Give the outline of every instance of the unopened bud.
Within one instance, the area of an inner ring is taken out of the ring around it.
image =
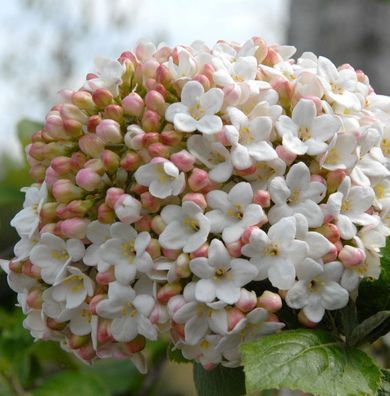
[[[126,344],[126,349],[132,354],[134,354],[140,352],[145,348],[146,342],[145,337],[141,335],[137,335],[134,339],[127,343]]]
[[[71,158],[64,156],[60,156],[51,160],[51,161],[50,165],[59,176],[62,176],[67,175],[72,172],[73,167],[72,166],[72,162]]]
[[[124,194],[124,190],[120,188],[115,187],[111,187],[106,191],[105,202],[110,208],[114,208],[115,206],[115,204],[119,197],[123,195]]]
[[[150,110],[148,110],[144,112],[142,119],[142,127],[145,131],[146,132],[158,131],[160,129],[161,117],[157,112]]]
[[[48,317],[47,319],[46,317],[46,326],[50,329],[56,331],[61,331],[67,326],[67,322],[59,322],[52,318]]]
[[[170,316],[171,317],[173,317],[176,312],[184,305],[186,304],[186,301],[182,295],[175,295],[177,296],[173,296],[168,302],[167,305],[167,309]]]
[[[340,233],[339,229],[336,224],[330,223],[325,223],[320,227],[314,230],[317,232],[321,234],[330,241],[330,242],[335,243],[340,240]]]
[[[63,120],[71,119],[80,122],[81,124],[85,124],[88,120],[88,116],[81,110],[76,106],[72,104],[66,103],[61,106],[60,113]]]
[[[345,267],[353,267],[361,264],[365,261],[366,257],[366,255],[363,249],[357,248],[349,245],[345,245],[341,250],[339,253],[338,257]]]
[[[282,308],[282,300],[279,294],[271,292],[266,290],[263,293],[258,299],[257,302],[257,306],[266,309],[269,313],[274,313],[278,311]]]
[[[248,312],[252,310],[256,307],[257,303],[257,297],[255,292],[254,291],[250,291],[243,288],[242,288],[240,292],[240,297],[238,301],[236,302],[235,307],[239,309],[243,312]]]
[[[109,90],[102,88],[98,88],[93,92],[92,96],[93,100],[98,108],[103,108],[109,105],[113,102],[113,96]]]
[[[195,161],[195,157],[187,151],[186,150],[182,150],[179,152],[175,153],[171,155],[170,160],[176,165],[179,170],[186,172],[188,172],[193,169],[193,168]]]
[[[109,206],[105,203],[103,203],[99,205],[98,209],[98,213],[97,217],[99,221],[100,222],[104,224],[110,224],[115,222],[116,218],[115,212],[114,209]]]
[[[85,219],[77,218],[73,218],[71,219],[67,219],[60,222],[60,229],[63,235],[69,238],[83,239],[85,237],[86,233],[86,229],[89,223],[89,220]]]
[[[116,215],[120,221],[126,224],[130,224],[140,219],[141,217],[140,213],[142,206],[139,201],[128,194],[124,194],[118,198],[115,204],[114,210]]]
[[[151,259],[156,259],[161,256],[161,248],[159,243],[157,239],[153,238],[152,238],[149,244],[146,249],[146,252],[153,258]]]
[[[90,302],[89,303],[89,311],[93,314],[91,315],[95,315],[97,314],[96,309],[97,304],[101,301],[107,298],[107,296],[103,294],[96,294],[98,295],[93,296]]]
[[[152,324],[163,324],[168,322],[169,318],[166,306],[160,304],[156,304],[153,309],[149,316],[149,320],[150,320]]]
[[[226,247],[229,253],[232,257],[237,258],[241,256],[241,252],[242,244],[240,240],[230,243],[228,243],[227,242]]]
[[[141,163],[141,159],[139,155],[137,153],[129,151],[124,155],[120,161],[120,166],[127,171],[131,172],[135,170],[139,167]]]
[[[99,323],[97,330],[97,339],[99,343],[103,344],[109,341],[112,341],[113,339],[111,332],[111,321],[105,320],[101,320],[100,318]]]
[[[158,157],[169,158],[170,154],[170,150],[169,147],[161,143],[157,142],[157,143],[150,144],[148,147],[148,152],[151,157]]]
[[[35,289],[30,290],[27,296],[26,301],[28,306],[34,309],[41,309],[43,301],[42,294],[42,289],[37,288],[33,288]]]
[[[69,336],[68,341],[68,346],[72,349],[78,349],[85,345],[89,342],[90,338],[90,336],[88,335],[82,336],[78,336],[74,334],[73,334]]]
[[[96,282],[100,285],[107,285],[111,282],[115,281],[116,279],[113,270],[108,270],[110,271],[101,272],[97,273],[96,278]]]
[[[176,262],[176,276],[179,278],[186,278],[190,276],[191,276],[192,272],[191,272],[189,264],[190,260],[188,254],[182,253],[177,257]]]
[[[245,229],[243,234],[242,235],[240,241],[241,239],[241,244],[244,245],[249,244],[251,235],[254,230],[259,230],[259,227],[255,226],[250,226]]]
[[[166,226],[166,225],[162,219],[161,216],[157,215],[158,216],[154,216],[151,223],[151,227],[153,231],[154,232],[158,235],[162,233]]]
[[[39,212],[40,220],[44,223],[49,223],[53,222],[57,219],[57,215],[56,210],[58,206],[58,202],[46,202],[44,205],[43,203],[40,213]]]
[[[160,137],[161,142],[169,146],[176,146],[181,142],[183,138],[183,134],[174,130],[168,130],[161,132]]]
[[[105,145],[104,141],[94,134],[88,134],[83,136],[82,136],[79,141],[79,146],[82,152],[89,156],[93,158],[99,158],[101,154],[105,147]]]
[[[81,346],[78,352],[79,357],[86,362],[91,362],[96,356],[96,352],[91,342],[90,342],[85,345]]]
[[[191,252],[190,257],[191,259],[201,257],[208,257],[208,253],[209,245],[207,242],[194,251]]]
[[[96,129],[96,135],[106,144],[118,144],[123,142],[123,137],[121,131],[120,126],[118,122],[112,119],[104,119],[99,124]]]
[[[254,193],[253,202],[259,205],[263,208],[268,208],[270,205],[270,194],[268,191],[264,190],[258,190]]]
[[[178,249],[177,250],[173,249],[171,249],[161,248],[162,252],[163,255],[168,259],[172,260],[176,260],[178,256],[179,256],[182,251]]]
[[[91,192],[103,188],[104,184],[103,179],[95,172],[89,168],[86,168],[79,170],[76,176],[76,181],[77,185],[87,191]]]
[[[103,164],[104,168],[106,172],[111,173],[115,172],[118,168],[120,163],[120,158],[118,154],[117,154],[111,150],[104,150],[101,154],[101,160]]]
[[[292,164],[296,158],[297,156],[297,155],[290,152],[286,149],[285,148],[284,146],[280,145],[281,146],[277,146],[276,149],[275,149],[280,159],[282,159],[288,166]]]
[[[88,112],[94,112],[96,108],[96,107],[91,94],[89,92],[85,91],[76,91],[72,96],[72,100],[73,104],[80,108],[80,109],[85,110]]]
[[[346,171],[341,169],[337,169],[337,170],[330,171],[327,176],[327,188],[329,193],[333,193],[337,190],[341,183],[344,179],[346,175]]]
[[[239,322],[245,318],[245,315],[240,309],[233,307],[227,309],[228,325],[228,331],[232,331],[236,326]]]
[[[190,177],[188,179],[188,184],[193,191],[199,191],[205,188],[210,184],[210,180],[207,172],[199,168],[194,168],[192,172]]]
[[[55,198],[57,202],[66,203],[66,204],[73,200],[80,199],[83,193],[81,189],[73,184],[70,180],[64,179],[60,179],[53,184],[52,193]]]
[[[93,133],[97,132],[96,131],[97,126],[99,125],[102,119],[100,115],[94,115],[90,116],[87,122],[87,128],[88,132]]]
[[[169,300],[171,298],[176,295],[180,294],[182,290],[182,285],[178,282],[171,282],[173,283],[168,283],[164,285],[158,290],[157,295],[157,299],[159,303],[166,304]]]
[[[166,106],[167,106],[165,102],[164,97],[158,92],[154,90],[151,90],[146,94],[145,99],[145,103],[149,110],[152,110],[158,113],[163,116],[165,114]]]
[[[130,93],[129,95],[125,97],[122,101],[122,106],[125,113],[131,116],[140,117],[143,113],[145,104],[144,103],[143,99],[136,93]]]
[[[326,255],[322,257],[323,262],[326,263],[331,262],[336,260],[338,255],[338,250],[336,245],[334,244],[333,243],[329,251]]]

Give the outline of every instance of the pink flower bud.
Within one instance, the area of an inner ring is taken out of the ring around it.
[[[71,158],[63,156],[62,156],[52,159],[50,165],[59,176],[62,176],[67,175],[72,172],[72,162]]]
[[[240,292],[240,297],[238,301],[236,302],[235,307],[239,309],[243,312],[248,312],[252,310],[256,307],[257,303],[257,297],[255,292],[254,291],[250,291],[243,288],[242,288]]]
[[[64,129],[64,125],[63,120],[58,113],[54,113],[49,116],[46,119],[44,127],[44,132],[45,136],[48,136],[53,139],[67,139],[68,137]]]
[[[67,338],[69,348],[72,349],[78,349],[85,345],[89,342],[90,338],[90,336],[88,335],[83,336],[79,336],[72,334]]]
[[[43,301],[42,294],[43,293],[42,289],[36,288],[29,290],[26,300],[27,305],[31,308],[36,309],[41,309]]]
[[[114,104],[110,104],[112,105],[109,105],[104,109],[103,116],[106,119],[110,119],[119,123],[120,124],[122,124],[124,120],[124,112],[122,107],[118,105]]]
[[[142,127],[145,131],[146,132],[158,131],[160,129],[161,117],[157,112],[150,110],[148,110],[144,112],[142,119]]]
[[[87,134],[80,138],[79,142],[79,146],[82,152],[89,156],[93,158],[99,158],[101,154],[102,151],[104,150],[105,146],[104,142],[98,136],[94,134]]]
[[[186,150],[182,150],[179,152],[175,153],[171,155],[170,160],[176,165],[179,170],[186,172],[188,172],[193,169],[194,164],[196,160],[194,156],[187,151]]]
[[[120,221],[126,224],[130,224],[135,222],[141,218],[140,212],[142,207],[141,203],[130,195],[128,194],[124,194],[118,198],[115,204],[114,210],[116,215]]]
[[[257,306],[266,309],[269,313],[274,313],[280,310],[282,306],[282,302],[281,298],[279,294],[268,291],[264,291],[262,295],[257,299]]]
[[[113,102],[113,96],[109,90],[102,88],[98,88],[93,92],[92,96],[93,100],[98,108],[103,108],[109,105]]]
[[[56,202],[48,202],[44,204],[43,203],[40,213],[39,212],[40,220],[44,223],[48,223],[53,222],[57,219],[57,215],[56,210],[59,204]]]
[[[165,112],[167,105],[163,96],[158,92],[154,90],[152,90],[147,93],[145,97],[145,103],[149,110],[152,110],[158,113],[163,116]]]
[[[73,217],[77,216],[80,217],[84,217],[87,212],[94,206],[94,201],[90,200],[75,200],[71,202],[66,206],[66,211],[69,215],[69,217]]]
[[[37,142],[30,144],[28,147],[28,155],[38,161],[43,161],[45,158],[44,149],[45,151],[46,144],[42,142]]]
[[[101,160],[103,164],[105,171],[111,174],[115,172],[118,168],[120,163],[120,158],[118,154],[111,150],[104,150],[101,154]]]
[[[160,245],[157,239],[153,238],[152,238],[149,244],[146,249],[146,252],[154,259],[156,259],[161,256],[161,250]]]
[[[97,331],[97,339],[99,343],[103,344],[107,342],[112,341],[113,339],[111,332],[111,321],[105,320],[100,319]]]
[[[81,169],[84,165],[87,160],[86,155],[80,152],[76,152],[72,154],[71,159],[72,167],[76,170]]]
[[[310,181],[313,182],[318,182],[326,186],[326,180],[320,175],[316,174],[312,174],[310,177]]]
[[[176,268],[175,272],[177,277],[182,279],[191,276],[192,272],[191,272],[189,264],[190,260],[188,254],[183,253],[178,256],[178,257],[176,261]]]
[[[282,159],[288,166],[292,164],[296,158],[297,157],[296,154],[291,153],[284,148],[284,147],[280,145],[281,146],[277,146],[276,149],[275,149],[280,159]]]
[[[250,237],[253,231],[259,229],[259,227],[255,226],[249,226],[251,227],[247,227],[242,235],[240,240],[242,245],[249,244]]]
[[[161,204],[160,200],[152,195],[148,191],[143,193],[140,196],[142,207],[146,209],[151,213],[155,213],[159,211],[161,206]]]
[[[91,362],[96,356],[96,351],[95,351],[93,346],[92,343],[88,343],[88,344],[81,346],[78,352],[79,357],[86,362]]]
[[[11,272],[18,273],[22,273],[23,267],[23,263],[19,261],[10,261],[9,264],[8,268]]]
[[[72,104],[66,103],[64,104],[63,104],[60,110],[61,117],[65,120],[70,119],[75,120],[81,123],[81,124],[85,124],[88,120],[88,116],[81,110],[76,106]]]
[[[357,248],[349,245],[345,245],[340,251],[338,257],[339,259],[343,264],[347,268],[356,266],[361,264],[365,261],[366,257],[366,255],[363,249]]]
[[[143,65],[143,75],[145,79],[151,79],[149,78],[155,79],[156,75],[156,71],[160,64],[159,63],[159,62],[152,58],[146,60]]]
[[[169,146],[176,146],[181,142],[183,138],[183,134],[179,132],[172,130],[166,130],[162,132],[161,131],[160,138],[161,142]]]
[[[176,295],[180,294],[182,290],[182,285],[178,282],[171,282],[173,283],[168,283],[163,285],[158,291],[157,294],[157,298],[158,302],[162,304],[166,304],[169,300],[171,298]]]
[[[115,206],[115,204],[119,197],[123,195],[124,194],[124,190],[122,188],[112,187],[106,191],[105,202],[109,207],[114,208]]]
[[[268,208],[270,205],[270,195],[268,191],[262,190],[258,190],[254,193],[253,202],[259,205],[263,208]]]
[[[326,255],[322,257],[323,262],[326,263],[334,261],[337,259],[338,251],[337,246],[334,244],[332,244],[332,246],[330,250]]]
[[[198,206],[204,210],[207,208],[207,202],[205,198],[204,194],[198,193],[188,193],[184,195],[182,199],[183,202],[189,201],[193,202],[198,205]]]
[[[80,199],[83,193],[81,189],[73,184],[70,180],[65,179],[61,179],[56,181],[53,185],[52,189],[52,193],[57,202],[68,203],[73,200]]]
[[[163,256],[167,258],[168,259],[172,260],[176,260],[178,256],[179,256],[182,251],[181,250],[177,250],[171,249],[161,248]]]
[[[245,315],[240,309],[233,307],[227,309],[228,325],[228,331],[232,331],[236,326],[239,322],[245,318]]]
[[[144,103],[143,99],[138,94],[133,92],[134,93],[131,93],[122,100],[122,106],[125,113],[131,116],[140,117],[143,113],[145,104]]]
[[[45,166],[38,164],[34,165],[33,165],[29,171],[29,174],[33,180],[40,183],[44,181],[45,179],[46,173],[45,175],[46,170]]]
[[[134,223],[134,228],[135,228],[137,232],[141,232],[145,231],[150,232],[151,230],[151,223],[152,219],[151,216],[147,215],[143,215],[138,221]]]
[[[85,219],[75,218],[70,219],[64,220],[60,222],[60,229],[64,236],[71,238],[81,239],[85,238],[87,225],[89,224],[89,220]]]
[[[340,240],[340,232],[338,228],[335,224],[331,223],[325,223],[320,227],[314,230],[317,232],[321,234],[330,241],[330,242],[335,243]]]
[[[237,175],[242,176],[247,176],[252,174],[256,172],[256,166],[254,165],[251,166],[245,169],[236,169],[235,171]]]
[[[104,187],[104,183],[101,177],[97,173],[92,170],[88,168],[86,168],[78,171],[78,172],[75,179],[78,186],[79,186],[85,190],[90,192],[98,190]]]
[[[327,178],[327,183],[328,193],[332,193],[336,191],[346,175],[346,171],[345,170],[337,169],[338,170],[331,171],[328,173]]]
[[[141,163],[141,159],[140,157],[137,153],[129,151],[122,158],[120,162],[120,166],[127,171],[133,171],[137,169],[140,165]]]
[[[100,222],[104,224],[110,224],[115,222],[116,218],[114,209],[110,207],[105,203],[103,203],[99,205],[98,209],[98,213],[97,217],[99,221]]]
[[[190,255],[191,259],[201,257],[208,257],[208,253],[209,245],[208,243],[204,243],[203,245],[196,250],[192,252],[191,253]]]
[[[115,277],[113,270],[108,270],[110,271],[101,272],[97,273],[96,276],[96,282],[100,285],[107,285],[111,282],[115,281],[116,280]]]
[[[123,138],[120,127],[119,123],[111,119],[104,119],[99,124],[96,129],[96,135],[106,144],[118,144],[123,142]]]
[[[206,75],[202,74],[198,74],[192,79],[199,82],[203,87],[205,91],[209,90],[210,88],[210,81]]]
[[[67,322],[59,322],[52,318],[48,317],[47,319],[46,317],[46,326],[50,329],[56,331],[61,331],[67,326]]]
[[[126,344],[126,348],[129,353],[133,354],[141,352],[145,347],[146,343],[145,337],[141,335],[137,335],[133,340],[127,343]]]
[[[193,191],[199,191],[205,188],[209,185],[210,182],[209,177],[207,172],[199,168],[194,168],[191,174],[191,175],[188,179],[188,184]]]
[[[237,258],[241,256],[241,252],[242,244],[240,240],[234,242],[226,244],[226,247],[229,253],[232,257]]]
[[[150,315],[149,316],[149,320],[150,320],[152,324],[163,324],[168,322],[169,318],[166,306],[160,304],[156,304],[153,309]]]
[[[94,115],[90,116],[87,122],[87,128],[88,132],[93,133],[95,133],[96,129],[97,125],[98,126],[102,119],[100,115]]]
[[[172,317],[182,306],[186,304],[186,301],[182,295],[178,295],[174,296],[168,301],[167,306],[168,314]]]
[[[151,223],[151,227],[153,231],[154,232],[158,235],[160,235],[165,228],[166,226],[164,222],[161,217],[162,216],[156,215],[158,216],[154,216]]]
[[[171,336],[175,339],[179,338],[184,339],[185,337],[184,325],[182,325],[172,321],[171,324]]]
[[[162,64],[160,64],[156,70],[156,81],[161,84],[166,85],[170,83],[172,79],[172,75],[171,75],[170,71],[166,65]]]
[[[73,104],[80,108],[80,109],[85,110],[89,112],[94,112],[96,109],[95,103],[94,103],[92,95],[89,92],[85,91],[76,91],[72,96],[72,100]]]
[[[169,158],[170,154],[170,152],[169,147],[163,144],[158,142],[159,143],[154,143],[149,145],[148,148],[148,153],[149,153],[151,157],[158,157]]]
[[[94,296],[93,296],[90,302],[89,303],[89,311],[93,314],[91,315],[95,315],[97,314],[96,309],[97,304],[101,301],[107,298],[108,297],[104,294],[98,294]]]

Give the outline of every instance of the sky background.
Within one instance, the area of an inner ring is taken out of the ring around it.
[[[242,42],[255,35],[263,37],[268,43],[285,43],[289,17],[289,0],[199,0],[192,2],[185,0],[15,0],[3,2],[0,12],[0,81],[1,85],[0,106],[0,151],[9,151],[20,158],[20,152],[15,133],[15,124],[23,118],[42,120],[52,104],[56,103],[56,93],[62,88],[76,89],[82,85],[86,73],[94,70],[93,62],[96,56],[117,57],[122,51],[133,48],[140,39],[150,39],[155,42],[163,41],[170,45],[189,44],[195,40],[202,40],[211,45],[220,39]]]

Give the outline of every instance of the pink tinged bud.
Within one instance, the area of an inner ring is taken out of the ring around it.
[[[153,238],[152,238],[149,244],[146,249],[146,252],[154,259],[155,259],[161,256],[161,250],[160,245],[157,239]]]
[[[251,227],[247,227],[241,237],[241,243],[242,245],[249,244],[250,237],[253,231],[259,229],[259,227],[255,226],[249,226]]]
[[[146,209],[151,213],[155,213],[159,211],[160,209],[161,204],[159,199],[150,194],[150,192],[145,192],[140,195],[140,196],[142,207]]]
[[[69,217],[75,217],[75,216],[79,217],[83,217],[94,205],[94,201],[90,200],[75,200],[66,205],[66,211]]]
[[[130,191],[140,195],[143,193],[148,191],[148,188],[139,184],[135,183],[133,183],[130,188]]]
[[[96,309],[97,304],[101,301],[107,298],[108,297],[104,294],[97,294],[91,298],[91,300],[89,303],[89,311],[93,314],[91,315],[95,315],[97,314]]]
[[[264,291],[262,295],[257,299],[257,306],[266,309],[269,313],[274,313],[280,310],[282,306],[282,300],[279,294],[268,291]]]
[[[346,175],[346,171],[345,170],[337,169],[339,170],[330,171],[327,176],[327,183],[328,193],[332,193],[336,191]]]
[[[233,307],[227,309],[228,325],[228,331],[232,331],[236,326],[239,322],[245,318],[245,315],[240,309]]]
[[[146,215],[141,218],[141,219],[134,223],[134,228],[139,232],[147,231],[147,232],[151,231],[151,222],[152,218],[150,216]]]
[[[46,170],[45,166],[38,164],[34,165],[33,165],[29,171],[29,176],[30,174],[31,178],[37,182],[44,182],[46,173],[45,175]]]
[[[164,85],[169,85],[172,79],[172,76],[167,66],[163,64],[160,64],[158,68],[156,70],[156,81],[161,84]]]
[[[142,207],[141,203],[130,195],[124,194],[119,197],[115,204],[114,210],[116,215],[120,221],[126,224],[130,224],[135,222],[141,218],[140,212]]]
[[[143,100],[139,94],[135,93],[130,93],[129,95],[125,97],[122,101],[122,107],[125,113],[131,116],[140,117],[143,113],[145,105]]]
[[[169,158],[170,154],[170,152],[169,147],[161,143],[153,143],[148,146],[148,152],[151,157],[158,157]]]
[[[169,300],[171,298],[176,295],[180,294],[182,290],[182,285],[178,282],[171,282],[173,283],[168,283],[162,286],[157,293],[157,298],[158,302],[162,304],[166,304]]]
[[[28,150],[28,155],[38,161],[43,161],[45,158],[45,151],[46,144],[42,142],[36,142],[29,145]]]
[[[188,179],[188,184],[193,191],[199,191],[205,188],[209,185],[210,181],[209,177],[207,172],[203,170],[198,168],[194,168],[189,178]]]
[[[256,172],[256,166],[254,165],[251,166],[245,169],[235,170],[235,173],[240,176],[247,176],[252,174]]]
[[[348,267],[353,267],[361,264],[365,261],[366,257],[365,253],[363,249],[358,248],[348,245],[347,245],[343,247],[339,253],[338,257],[345,267],[350,268]]]
[[[57,227],[56,229],[57,224],[55,223],[48,223],[50,224],[45,224],[40,230],[40,234],[47,233],[57,234]]]
[[[123,138],[120,127],[119,123],[114,120],[110,119],[104,119],[99,124],[96,129],[96,135],[106,144],[118,144],[123,142]]]
[[[96,108],[92,95],[89,92],[85,91],[76,91],[72,96],[72,103],[78,107],[83,110],[85,110],[88,112],[94,112]]]
[[[226,244],[226,247],[228,251],[231,256],[237,258],[241,256],[241,252],[242,244],[240,240],[234,242]]]
[[[43,301],[42,294],[42,289],[33,289],[29,291],[29,292],[26,299],[27,304],[30,308],[37,309],[41,309]]]
[[[317,174],[314,174],[310,176],[310,181],[313,182],[318,182],[326,186],[326,181],[322,176]]]
[[[115,172],[118,168],[120,164],[120,159],[119,155],[114,152],[110,150],[104,150],[101,154],[101,160],[103,164],[104,168],[106,172],[111,173]]]
[[[188,193],[184,195],[182,199],[183,202],[188,201],[194,202],[196,204],[201,208],[204,210],[207,208],[207,202],[205,198],[204,194],[198,193]]]
[[[253,202],[259,205],[263,208],[268,208],[270,205],[270,194],[268,191],[262,190],[258,190],[254,193]]]
[[[209,245],[208,243],[204,243],[203,245],[196,250],[192,252],[191,253],[190,255],[191,259],[199,257],[208,257],[208,251]]]
[[[162,252],[163,255],[168,259],[172,260],[176,260],[178,256],[179,256],[182,251],[181,250],[177,250],[171,249],[161,248]]]
[[[85,238],[87,225],[89,224],[89,220],[85,219],[75,218],[70,219],[64,220],[60,222],[60,229],[63,235],[69,238],[72,238],[81,239]]]
[[[321,234],[330,241],[330,242],[335,243],[340,240],[340,232],[338,228],[335,224],[331,223],[328,223],[324,224],[320,227],[314,230],[317,232]]]
[[[64,120],[64,128],[67,135],[71,138],[78,138],[83,135],[83,125],[79,122],[75,120],[69,120],[71,119],[67,120]]]
[[[155,90],[152,90],[147,93],[145,97],[145,103],[148,109],[154,111],[163,116],[165,112],[167,105],[163,96],[163,95]]]
[[[77,173],[76,177],[76,181],[77,185],[87,191],[91,192],[103,188],[104,184],[103,179],[97,173],[92,170],[88,168],[84,168],[86,169],[82,169]]]
[[[41,222],[46,223],[54,222],[57,218],[57,215],[56,210],[58,206],[58,202],[48,202],[44,204],[43,203],[41,210],[39,214]]]
[[[225,132],[223,128],[221,131],[220,131],[216,134],[215,135],[218,142],[225,146],[229,146],[230,144],[229,140],[228,140]]]
[[[82,152],[89,156],[93,158],[99,158],[101,154],[105,147],[105,145],[104,141],[94,134],[89,134],[81,137],[79,141],[79,146]]]
[[[160,64],[159,62],[152,58],[151,58],[147,60],[146,60],[143,65],[143,74],[144,78],[148,79],[150,78],[155,79],[156,77],[156,71]]]
[[[240,297],[236,304],[235,303],[235,307],[239,309],[243,312],[248,312],[252,310],[256,307],[257,303],[257,297],[255,292],[253,291],[249,291],[245,289],[242,288],[240,292]]]
[[[179,132],[172,130],[167,130],[162,132],[161,131],[160,138],[161,142],[169,146],[176,146],[181,142],[183,138],[183,134]]]
[[[149,316],[149,320],[150,320],[152,324],[163,324],[168,322],[169,318],[167,310],[165,305],[157,304],[156,304],[153,309],[150,315]]]
[[[110,208],[114,208],[115,206],[115,204],[119,197],[123,195],[124,194],[124,190],[122,188],[112,187],[106,191],[105,202]]]
[[[174,296],[168,301],[167,306],[168,314],[172,317],[182,306],[186,304],[186,301],[182,295],[178,295]]]
[[[156,215],[158,216],[154,216],[151,222],[151,229],[158,235],[160,235],[162,233],[166,226],[164,222],[161,217],[162,216]]]
[[[338,251],[337,246],[334,244],[332,244],[332,247],[331,247],[329,252],[324,256],[322,258],[323,262],[326,263],[334,261],[337,259]]]
[[[112,104],[110,105],[109,105],[104,109],[103,116],[106,119],[110,119],[122,124],[124,120],[124,115],[123,108],[118,105]]]
[[[96,353],[91,342],[87,343],[89,344],[84,345],[78,350],[78,354],[81,359],[87,362],[91,362],[96,356]]]
[[[303,325],[304,327],[311,328],[315,328],[318,324],[318,323],[310,321],[305,315],[303,310],[300,310],[298,314],[298,319],[299,323]]]
[[[113,102],[113,96],[110,91],[107,90],[103,88],[98,88],[93,92],[92,97],[94,102],[98,108],[103,108],[109,105]]]
[[[111,282],[115,281],[115,276],[113,270],[108,270],[110,271],[100,272],[96,275],[96,282],[100,285],[107,285]]]
[[[191,272],[189,264],[190,260],[188,255],[184,253],[183,253],[178,256],[178,257],[176,261],[176,271],[175,271],[178,278],[186,278],[190,276],[191,276],[192,272]]]
[[[72,162],[71,158],[65,156],[61,156],[55,158],[51,160],[50,166],[58,175],[62,176],[67,175],[72,172],[73,169]]]
[[[61,331],[67,326],[67,322],[59,322],[52,318],[48,317],[46,320],[46,326],[50,329],[56,331]]]
[[[71,159],[72,167],[76,170],[81,169],[84,165],[87,160],[86,155],[80,152],[76,152],[72,154]]]
[[[41,277],[40,275],[41,271],[40,267],[37,266],[31,263],[31,261],[27,260],[23,263],[22,272],[23,274],[29,277],[36,279],[40,279]]]
[[[179,338],[184,339],[185,337],[184,325],[179,324],[175,322],[172,322],[171,325],[172,332],[171,334],[174,339]]]
[[[116,218],[115,212],[113,208],[109,207],[106,203],[103,203],[99,205],[98,209],[98,213],[97,217],[99,221],[100,222],[104,224],[110,224],[115,222]]]
[[[73,184],[70,180],[65,179],[61,179],[56,181],[53,185],[52,189],[52,193],[57,202],[64,203],[68,203],[73,200],[80,199],[83,193],[81,189]]]
[[[68,154],[71,150],[75,148],[73,143],[69,142],[52,142],[44,146],[43,150],[45,158],[46,159],[52,159],[55,157],[64,155]]]
[[[68,138],[65,132],[63,120],[58,113],[56,114],[52,114],[46,118],[45,124],[44,127],[44,136],[53,139],[66,139]]]
[[[71,104],[66,103],[61,106],[60,113],[63,120],[69,120],[67,119],[75,120],[83,124],[84,124],[88,121],[88,116],[81,110],[76,106],[72,104]]]
[[[275,149],[280,159],[282,159],[288,166],[292,164],[296,158],[297,157],[296,154],[291,153],[284,148],[284,147],[280,145],[281,146],[277,146],[276,149]]]
[[[111,332],[111,321],[106,320],[102,320],[100,319],[97,331],[97,339],[99,343],[103,344],[107,342],[112,341],[113,339]]]
[[[79,336],[72,334],[71,334],[68,339],[68,346],[72,349],[78,349],[87,344],[90,340],[90,336],[88,335],[83,336]]]
[[[120,161],[120,166],[127,171],[133,171],[137,169],[140,165],[141,163],[141,159],[139,155],[137,153],[133,152],[127,152],[122,158]]]
[[[133,340],[127,343],[126,344],[126,348],[129,353],[134,354],[140,352],[145,348],[146,342],[145,337],[141,335],[137,335]]]
[[[210,82],[209,78],[205,75],[203,74],[199,74],[194,77],[193,80],[198,81],[203,87],[205,91],[209,90],[211,85]]]
[[[186,150],[182,150],[179,152],[175,153],[171,155],[170,160],[176,165],[179,170],[186,172],[188,172],[193,169],[194,164],[196,160],[194,156],[187,151]]]
[[[232,85],[225,86],[223,89],[224,95],[224,99],[228,105],[234,106],[238,104],[240,100],[241,96],[241,90],[238,84],[230,84]]]
[[[272,313],[268,316],[268,317],[266,321],[267,322],[279,323],[279,317],[276,315]]]
[[[142,119],[142,127],[145,131],[146,132],[158,131],[160,128],[161,121],[161,117],[157,112],[150,110],[148,110],[144,112]]]
[[[148,146],[159,142],[159,133],[155,132],[150,132],[145,134],[144,134],[142,138],[142,144],[147,147]]]
[[[101,115],[93,115],[88,119],[87,124],[87,128],[88,132],[93,133],[95,133],[96,129],[97,125],[98,126],[102,119],[100,116]]]
[[[22,273],[23,267],[23,263],[19,261],[10,261],[9,266],[8,265],[9,270],[15,273]]]
[[[104,174],[105,170],[103,164],[103,163],[100,158],[95,158],[97,159],[91,159],[87,161],[84,165],[85,170],[86,169],[89,169],[101,176]]]

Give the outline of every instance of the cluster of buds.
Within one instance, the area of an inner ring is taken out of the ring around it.
[[[26,151],[35,184],[26,189],[24,208],[11,220],[21,239],[14,248],[15,259],[3,263],[11,287],[18,293],[18,300],[26,316],[24,325],[36,339],[54,339],[86,361],[109,357],[131,359],[142,372],[146,370],[142,351],[147,343],[169,333],[173,347],[180,350],[185,358],[199,362],[208,370],[219,364],[232,368],[241,365],[239,345],[284,328],[279,312],[282,306],[296,313],[302,326],[315,327],[327,311],[343,308],[364,277],[378,277],[380,270],[380,251],[390,230],[390,97],[375,94],[363,72],[346,65],[336,68],[330,60],[307,52],[294,61],[294,47],[269,45],[256,36],[242,45],[221,41],[211,48],[200,42],[174,48],[143,42],[132,52],[125,52],[116,60],[98,60],[96,73],[88,74],[85,84],[78,91],[62,90],[62,103],[54,106],[47,115],[43,129],[35,133]]]

